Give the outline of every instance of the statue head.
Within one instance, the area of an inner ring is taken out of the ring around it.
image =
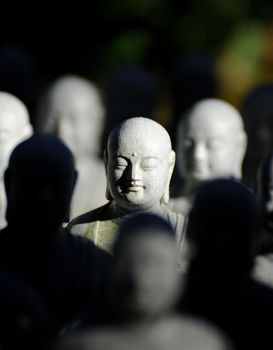
[[[32,127],[29,120],[29,115],[27,109],[23,103],[15,96],[5,92],[0,92],[0,173],[2,174],[7,166],[9,157],[14,147],[19,143],[30,136],[32,133]]]
[[[269,153],[263,160],[260,165],[258,169],[256,183],[256,191],[258,204],[261,211],[263,221],[263,225],[272,231],[273,225],[273,153]]]
[[[151,119],[140,117],[127,119],[123,122],[113,129],[108,139],[106,154],[105,155],[108,191],[108,199],[113,199],[118,207],[124,211],[130,212],[144,210],[148,210],[160,205],[160,203],[167,203],[169,198],[169,185],[175,162],[175,154],[172,148],[170,138],[166,130],[159,124]]]
[[[182,119],[178,129],[178,145],[177,149],[179,170],[186,182],[197,184],[205,180],[218,177],[228,177],[241,178],[241,169],[247,145],[247,137],[244,128],[242,119],[238,111],[231,105],[219,99],[205,99],[195,104],[188,113],[185,118]]]
[[[193,248],[193,256],[198,259],[205,266],[210,265],[212,273],[220,270],[220,275],[227,279],[226,274],[221,273],[221,269],[228,269],[234,274],[245,271],[250,268],[253,250],[253,244],[258,225],[259,218],[254,194],[237,180],[223,179],[214,180],[206,182],[200,186],[195,196],[192,208],[190,212],[187,228],[187,234]]]
[[[113,285],[111,290],[113,301],[121,315],[129,317],[152,317],[161,315],[172,310],[178,300],[181,285],[180,278],[177,267],[178,257],[178,252],[176,246],[175,233],[169,223],[157,216],[146,213],[141,213],[133,216],[128,219],[121,225],[114,249]]]
[[[86,79],[76,76],[64,76],[53,83],[42,97],[40,104],[38,107],[37,122],[36,129],[39,131],[52,133],[62,139],[70,148],[76,156],[87,155],[97,155],[100,147],[100,139],[104,123],[104,111],[98,89]]]
[[[9,225],[19,226],[20,229],[36,233],[48,231],[48,234],[55,231],[65,220],[69,212],[70,203],[77,175],[74,166],[74,159],[72,153],[62,142],[51,135],[35,135],[18,145],[11,154],[8,167],[5,173],[5,185],[7,196],[7,212],[6,217]]]

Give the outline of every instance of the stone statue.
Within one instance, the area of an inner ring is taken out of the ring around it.
[[[178,130],[177,156],[180,175],[183,180],[183,184],[175,192],[175,198],[170,203],[170,208],[175,211],[183,214],[187,214],[189,210],[193,192],[195,191],[199,184],[206,180],[221,177],[232,177],[240,179],[242,175],[242,164],[246,150],[247,144],[247,138],[242,119],[238,111],[231,105],[219,99],[205,99],[195,104],[181,121]]]
[[[56,324],[54,328],[58,334],[65,326],[70,325],[75,319],[80,320],[85,309],[89,306],[94,314],[101,294],[110,261],[110,257],[91,242],[81,237],[70,234],[62,225],[68,213],[77,175],[74,158],[71,152],[64,143],[52,135],[34,135],[15,147],[9,159],[9,163],[4,175],[7,198],[7,226],[0,233],[0,274],[9,274],[34,290],[40,298],[42,302],[56,317]]]
[[[147,211],[156,213],[172,224],[177,233],[178,244],[182,247],[183,239],[183,217],[171,211],[167,206],[169,198],[169,185],[175,162],[175,153],[172,149],[170,138],[167,132],[160,124],[147,118],[135,117],[126,120],[113,129],[108,139],[107,148],[105,152],[105,163],[107,178],[107,197],[109,202],[105,205],[78,217],[71,222],[68,227],[73,233],[85,236],[94,241],[95,244],[111,253],[119,225],[127,217],[137,212]]]
[[[273,287],[273,190],[273,154],[269,153],[263,160],[258,168],[256,186],[257,201],[262,217],[262,223],[259,230],[257,240],[257,245],[255,262],[253,272],[253,277],[258,281]]]
[[[82,331],[78,334],[62,341],[57,349],[106,349],[122,350],[129,349],[142,349],[146,350],[157,349],[161,350],[174,349],[228,349],[226,339],[211,326],[192,317],[180,316],[174,311],[175,306],[181,293],[181,280],[177,268],[178,254],[175,233],[171,225],[160,217],[142,212],[130,218],[121,225],[114,248],[114,258],[112,283],[110,288],[114,317],[110,326],[99,329]]]
[[[4,187],[4,172],[8,164],[9,156],[16,145],[31,135],[33,131],[30,123],[28,111],[23,102],[13,95],[5,92],[0,92],[0,178],[0,228],[4,227],[6,223],[5,217],[6,207],[6,197]]]
[[[258,227],[258,211],[254,194],[237,180],[231,179],[217,179],[201,185],[195,196],[192,208],[188,218],[187,231],[189,243],[192,247],[193,254],[187,277],[187,284],[184,290],[181,310],[189,314],[198,316],[211,321],[229,335],[234,342],[236,349],[258,349],[266,348],[272,344],[273,300],[272,289],[262,286],[250,277],[253,260],[253,245]]]
[[[86,80],[77,76],[66,76],[59,79],[53,83],[42,97],[40,104],[38,107],[36,130],[39,132],[50,132],[61,138],[70,148],[75,156],[77,169],[79,176],[72,202],[71,211],[72,218],[87,211],[103,204],[106,202],[105,194],[106,188],[105,172],[103,162],[99,157],[100,149],[101,135],[103,131],[104,121],[104,110],[99,93],[96,87]]]

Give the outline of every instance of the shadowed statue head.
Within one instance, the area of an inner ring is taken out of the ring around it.
[[[50,230],[53,231],[59,228],[64,221],[69,210],[70,202],[76,179],[76,172],[74,166],[74,159],[69,149],[60,141],[50,135],[35,135],[18,145],[11,154],[8,167],[5,173],[5,185],[8,205],[6,217],[9,225],[13,225],[23,230],[27,230],[31,231],[36,230],[37,232]]]
[[[177,268],[178,256],[175,239],[175,233],[169,223],[157,216],[145,213],[146,214],[139,214],[126,220],[120,228],[118,237],[115,243],[114,252],[113,298],[119,313],[128,317],[138,317],[142,318],[160,316],[167,313],[172,310],[177,301],[180,290],[180,280]]]
[[[189,216],[188,229],[188,236],[193,245],[196,257],[204,264],[208,263],[214,271],[229,269],[235,275],[234,267],[237,272],[243,271],[245,273],[250,268],[252,259],[254,237],[258,226],[258,213],[256,205],[255,196],[244,186],[237,181],[225,179],[220,179],[203,184],[197,193]]]

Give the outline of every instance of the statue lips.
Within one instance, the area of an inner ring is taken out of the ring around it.
[[[123,190],[124,193],[135,192],[140,192],[143,188],[144,190],[144,186],[136,182],[132,181],[128,182],[128,183],[124,185]]]
[[[144,187],[142,186],[137,185],[133,186],[128,187],[128,190],[131,192],[137,192],[142,191],[140,190]]]

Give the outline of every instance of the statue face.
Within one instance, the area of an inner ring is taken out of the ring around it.
[[[91,156],[99,151],[101,133],[103,129],[104,121],[104,111],[99,92],[96,87],[88,81],[80,77],[74,76],[66,76],[57,80],[51,87],[43,97],[40,102],[40,106],[38,112],[38,128],[43,131],[54,133],[64,141],[73,152],[75,156]]]
[[[183,176],[196,182],[203,181],[214,177],[229,176],[240,177],[240,172],[242,157],[244,153],[244,144],[242,141],[242,133],[234,123],[226,118],[222,118],[220,114],[216,114],[214,110],[212,114],[198,113],[190,117],[185,123],[182,133],[180,137],[178,149],[180,170]]]
[[[57,120],[57,134],[69,147],[73,151],[75,155],[79,155],[91,153],[97,150],[99,142],[99,138],[103,123],[102,114],[95,102],[93,104],[89,101],[85,101],[74,95],[74,100],[65,102],[62,106],[55,106],[51,112]]]
[[[120,306],[128,312],[135,315],[150,316],[166,312],[172,308],[176,302],[180,291],[180,279],[177,270],[177,253],[175,241],[165,233],[158,231],[153,233],[146,231],[131,236],[123,242],[115,267],[114,273],[115,293],[118,297]]]
[[[112,196],[119,207],[127,211],[145,210],[150,209],[159,204],[168,186],[168,182],[170,171],[172,167],[171,160],[172,153],[163,141],[157,138],[155,134],[153,139],[147,136],[144,129],[142,134],[137,129],[134,133],[123,133],[116,142],[112,143],[108,150],[107,174],[108,184]]]

